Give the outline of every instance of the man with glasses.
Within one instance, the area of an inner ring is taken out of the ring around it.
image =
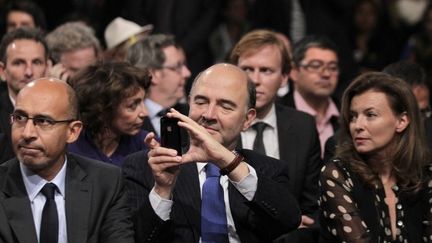
[[[0,44],[0,77],[6,82],[0,82],[0,134],[3,133],[4,135],[1,142],[2,146],[0,149],[0,164],[15,156],[11,146],[11,129],[9,116],[13,110],[18,92],[30,81],[44,76],[47,70],[48,48],[41,31],[36,29],[30,29],[20,28],[6,34],[3,38]]]
[[[150,71],[152,78],[151,85],[147,97],[144,102],[149,112],[148,118],[144,122],[144,129],[148,131],[154,131],[160,137],[160,117],[166,113],[167,109],[172,107],[184,114],[188,113],[187,105],[180,102],[185,102],[185,83],[191,74],[186,64],[186,59],[184,51],[176,42],[173,35],[158,34],[156,35],[151,35],[131,46],[127,53],[127,60],[133,65],[141,68],[145,68]]]
[[[12,142],[17,158],[8,161],[0,166],[0,205],[8,219],[0,221],[0,242],[3,238],[7,242],[39,242],[43,243],[92,242],[133,242],[133,231],[129,211],[125,204],[127,200],[121,170],[117,167],[75,155],[66,153],[67,144],[74,142],[80,134],[83,124],[78,119],[78,104],[75,93],[71,87],[61,80],[48,78],[42,78],[34,81],[22,88],[17,97],[15,108],[10,118],[12,126]]]
[[[322,36],[307,36],[294,45],[293,52],[293,69],[289,75],[294,85],[294,89],[284,97],[282,98],[281,102],[286,105],[307,113],[315,117],[316,125],[319,135],[322,154],[324,151],[324,147],[326,140],[334,134],[338,127],[337,120],[339,113],[337,106],[332,98],[332,95],[336,88],[339,76],[339,67],[338,58],[335,45],[328,39]]]

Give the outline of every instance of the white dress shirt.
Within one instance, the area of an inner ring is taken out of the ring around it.
[[[54,183],[59,190],[55,192],[55,200],[58,214],[59,226],[59,234],[58,243],[67,243],[67,230],[65,210],[65,179],[66,173],[67,159],[65,159],[65,163],[59,172],[52,181],[47,181],[38,175],[32,172],[31,170],[21,163],[20,164],[20,168],[26,190],[31,204],[31,208],[36,232],[38,241],[40,236],[40,227],[42,216],[42,212],[46,201],[46,197],[40,192],[46,183]]]
[[[147,98],[147,99],[144,100],[144,103],[146,107],[148,112],[148,116],[155,130],[157,136],[160,137],[160,116],[157,116],[157,113],[166,108],[157,103]]]
[[[273,104],[268,114],[262,119],[257,118],[253,121],[251,126],[245,131],[241,133],[242,147],[246,149],[253,149],[253,146],[257,132],[252,126],[258,122],[263,122],[267,124],[263,132],[263,141],[266,153],[266,155],[280,160],[279,143],[278,136],[277,121],[275,109],[275,105]]]
[[[220,183],[223,189],[224,193],[224,198],[227,220],[228,234],[230,243],[239,243],[240,241],[239,236],[237,235],[229,203],[228,186],[230,182],[247,200],[251,201],[256,193],[257,188],[258,178],[255,169],[248,164],[249,174],[239,182],[236,182],[229,180],[228,176],[220,176]],[[154,187],[149,194],[149,198],[151,205],[155,212],[161,219],[165,221],[169,219],[169,218],[173,203],[173,201],[161,198],[154,190]],[[197,167],[198,171],[200,187],[202,193],[202,187],[206,179],[205,166],[208,163],[197,163]]]

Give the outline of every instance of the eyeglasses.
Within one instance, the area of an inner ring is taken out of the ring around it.
[[[27,115],[17,114],[11,114],[10,117],[10,121],[12,125],[15,125],[19,127],[23,127],[27,124],[28,120],[32,120],[34,126],[39,128],[43,130],[49,130],[53,128],[56,124],[61,123],[69,123],[77,120],[76,119],[62,120],[54,120],[50,118],[41,116],[31,117],[25,116]]]
[[[308,71],[316,73],[321,73],[325,70],[326,70],[331,74],[335,74],[339,73],[339,68],[338,64],[333,62],[327,63],[327,64],[322,61],[318,60],[313,60],[308,63],[299,65]]]
[[[161,68],[168,69],[175,72],[180,73],[182,72],[183,67],[186,67],[186,63],[182,62],[180,62],[174,65],[166,65],[161,67]]]

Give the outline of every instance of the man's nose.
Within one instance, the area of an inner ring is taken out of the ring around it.
[[[37,129],[33,122],[34,121],[30,119],[29,118],[23,128],[22,135],[23,138],[27,140],[28,139],[30,139],[36,137],[36,133],[37,133],[36,129]]]
[[[257,85],[261,83],[261,76],[259,70],[254,70],[254,71],[249,73],[249,77],[254,84]]]
[[[216,105],[212,105],[212,104],[208,106],[208,108],[204,114],[203,113],[204,118],[206,118],[208,120],[214,119],[216,115]]]
[[[33,77],[33,68],[32,64],[27,64],[24,71],[25,71],[25,75],[28,79],[29,78]]]

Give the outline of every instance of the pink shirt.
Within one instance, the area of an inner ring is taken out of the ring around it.
[[[333,101],[329,97],[329,105],[326,112],[324,119],[320,121],[316,120],[316,126],[319,136],[321,148],[321,157],[323,157],[324,153],[325,142],[326,142],[328,138],[332,136],[334,132],[330,119],[334,116],[339,117],[339,112],[336,106]],[[307,103],[297,90],[294,90],[294,96],[293,96],[296,109],[308,113],[316,118],[317,112],[311,107]]]

